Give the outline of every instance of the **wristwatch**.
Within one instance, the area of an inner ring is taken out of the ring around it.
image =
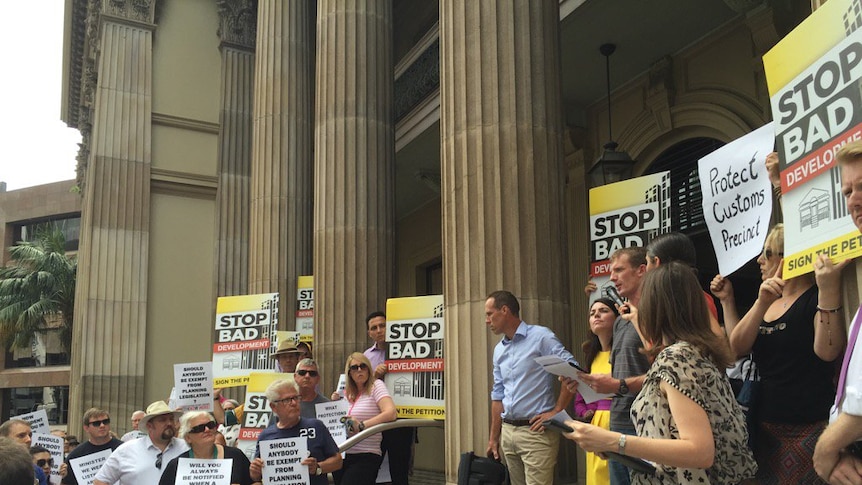
[[[619,379],[620,384],[619,387],[619,394],[624,395],[629,393],[629,389],[626,383],[625,379]]]
[[[319,476],[323,474],[322,469],[318,464],[316,469],[315,472],[315,476]]]
[[[618,453],[622,455],[626,455],[626,441],[627,437],[625,434],[621,434],[619,439],[618,446]]]

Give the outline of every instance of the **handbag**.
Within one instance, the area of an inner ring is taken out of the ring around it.
[[[755,364],[750,354],[746,359],[750,361],[750,365],[746,373],[739,392],[736,397],[736,399],[745,417],[745,421],[748,432],[748,443],[750,450],[754,447],[757,424],[757,419],[756,419],[759,401],[760,387],[759,375]]]
[[[499,461],[489,458],[476,456],[473,451],[461,453],[458,471],[458,485],[509,485],[509,477],[507,468]]]

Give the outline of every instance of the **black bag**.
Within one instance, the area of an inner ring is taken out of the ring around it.
[[[502,463],[491,458],[479,457],[472,452],[462,452],[458,469],[458,485],[509,485],[508,469]]]
[[[760,384],[758,372],[754,363],[753,359],[742,383],[742,387],[736,397],[738,403],[745,416],[746,425],[748,429],[749,437],[748,444],[750,449],[754,450],[757,426],[757,409],[759,402]],[[751,359],[750,355],[747,359]]]

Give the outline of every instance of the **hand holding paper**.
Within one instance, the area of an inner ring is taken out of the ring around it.
[[[580,384],[577,389],[584,399],[586,403],[591,403],[601,399],[613,396],[613,393],[604,394],[597,392],[590,387],[590,383],[586,381],[581,377],[582,371],[574,364],[566,361],[557,356],[544,356],[538,357],[534,360],[542,366],[545,371],[555,375],[567,377],[578,381]]]

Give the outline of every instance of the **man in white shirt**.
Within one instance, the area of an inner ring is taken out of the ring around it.
[[[852,323],[845,356],[841,370],[835,404],[830,415],[830,424],[821,435],[817,443],[813,457],[814,468],[820,477],[832,484],[862,483],[862,458],[859,453],[862,437],[862,343],[857,343],[862,317],[860,307]],[[856,141],[846,145],[838,151],[836,158],[841,169],[841,187],[851,219],[862,234],[862,142]],[[831,313],[842,309],[821,309],[819,318],[829,318]],[[827,262],[814,264],[832,264]]]
[[[124,443],[114,451],[96,475],[93,485],[123,485],[154,484],[158,483],[164,468],[169,461],[187,451],[189,447],[185,441],[175,437],[176,431],[176,419],[182,412],[171,410],[164,401],[156,401],[149,406],[139,425],[145,429],[147,434],[141,438]]]
[[[131,430],[122,436],[121,441],[125,442],[142,437],[145,433],[139,429],[140,422],[146,413],[141,410],[137,410],[132,413],[130,420],[132,424],[132,430]]]

